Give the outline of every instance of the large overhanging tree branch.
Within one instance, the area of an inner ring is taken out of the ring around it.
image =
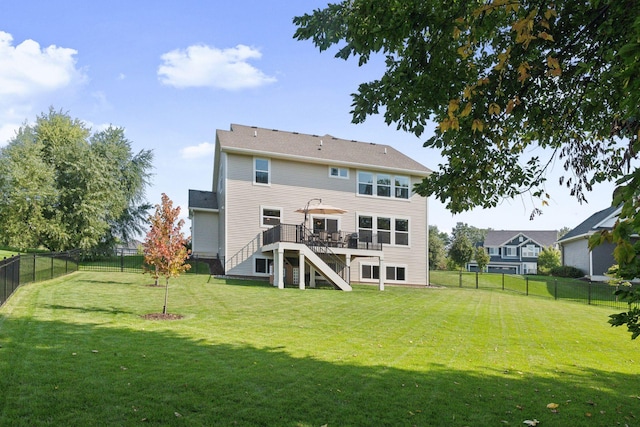
[[[567,171],[559,182],[582,203],[595,183],[617,180],[619,184],[614,202],[624,204],[621,222],[627,221],[632,233],[640,230],[637,200],[640,177],[632,164],[639,150],[640,59],[640,2],[633,0],[550,1],[510,0],[467,1],[399,0],[347,0],[295,18],[297,40],[311,39],[321,52],[335,46],[338,58],[356,57],[362,66],[374,55],[385,55],[387,68],[379,79],[361,84],[353,97],[353,123],[363,122],[368,116],[383,113],[386,123],[421,137],[428,123],[437,123],[436,133],[425,141],[424,146],[439,149],[446,161],[415,189],[424,196],[434,195],[455,213],[478,207],[495,207],[501,200],[529,192],[545,205],[549,196],[544,188],[548,165],[559,162]],[[617,243],[627,248],[616,253],[622,274],[640,277],[639,245],[632,245],[627,234]]]

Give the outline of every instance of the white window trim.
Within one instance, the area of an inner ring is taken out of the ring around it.
[[[408,265],[404,264],[385,264],[385,282],[394,283],[407,283],[408,279]],[[375,283],[379,282],[379,278],[363,278],[363,267],[371,267],[373,276],[373,267],[379,267],[379,263],[365,262],[361,262],[359,269],[359,278],[361,282],[368,282]],[[386,269],[390,267],[395,269],[400,268],[404,268],[405,272],[405,280],[398,280],[390,279],[386,274]]]
[[[270,228],[274,226],[272,225],[264,224],[263,222],[264,216],[263,214],[265,209],[277,210],[281,213],[279,218],[281,225],[283,222],[283,209],[280,207],[263,205],[259,205],[259,226],[262,228]]]
[[[347,168],[335,166],[329,166],[328,169],[328,175],[330,178],[339,179],[349,179],[349,169]],[[332,175],[331,173],[332,169],[338,169],[338,175]],[[346,176],[342,176],[340,175],[340,171],[346,171]]]
[[[374,214],[367,212],[356,212],[356,231],[358,234],[360,229],[359,224],[359,216],[365,216],[372,217],[372,230],[371,228],[372,235],[378,235],[377,220],[380,217],[385,218],[389,218],[391,222],[391,230],[382,230],[391,232],[391,243],[385,243],[382,245],[403,248],[411,248],[412,238],[411,234],[412,225],[412,221],[411,217],[405,216],[397,216],[381,214]],[[395,221],[396,219],[401,220],[408,220],[408,232],[401,232],[407,234],[408,245],[396,244],[396,236]]]
[[[356,170],[356,196],[359,197],[374,198],[386,200],[409,201],[411,200],[412,193],[411,182],[411,177],[407,175],[400,175],[382,172],[376,172],[368,170]],[[359,189],[360,185],[359,176],[360,172],[373,174],[372,189],[372,195],[360,194]],[[391,178],[390,193],[389,197],[377,195],[377,190],[378,174],[388,175]],[[407,178],[409,182],[409,187],[396,187],[395,182],[397,177]],[[396,188],[407,188],[408,192],[408,198],[399,198],[395,196],[396,192]]]
[[[487,247],[487,251],[490,256],[495,256],[499,255],[499,248],[495,247]]]
[[[272,167],[270,158],[260,157],[254,157],[252,161],[253,163],[253,172],[252,181],[253,185],[260,186],[270,186],[271,184]],[[258,171],[256,168],[256,160],[266,160],[268,165],[268,182],[266,183],[262,183],[256,182],[256,172]]]
[[[533,244],[526,244],[528,245],[523,245],[521,248],[521,253],[523,258],[535,258],[539,257],[540,249],[537,245]],[[529,253],[528,246],[532,246],[533,250]],[[531,253],[531,255],[528,254]],[[525,253],[526,250],[526,255]]]
[[[508,245],[503,248],[505,248],[503,256],[503,258],[518,258],[517,251],[518,246]],[[509,254],[509,249],[512,249],[514,252],[513,256]]]

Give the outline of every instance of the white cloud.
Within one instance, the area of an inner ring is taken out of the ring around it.
[[[56,90],[84,80],[85,76],[81,70],[77,69],[74,57],[78,52],[74,49],[59,47],[52,45],[42,49],[37,41],[27,40],[13,47],[13,37],[8,33],[0,31],[0,96],[5,97],[22,98]]]
[[[17,131],[20,127],[20,124],[14,123],[6,123],[1,125],[0,126],[0,147],[5,145],[15,136]]]
[[[182,158],[185,159],[195,159],[200,158],[214,154],[214,145],[208,142],[204,142],[194,146],[189,146],[184,148],[180,150]]]
[[[230,90],[234,90],[257,87],[275,82],[275,78],[266,75],[260,70],[249,64],[248,60],[261,58],[261,52],[257,49],[240,44],[233,48],[221,49],[204,45],[197,45],[189,46],[185,50],[177,49],[166,53],[161,56],[163,63],[158,69],[158,73],[161,83],[179,88],[196,87],[207,87]]]

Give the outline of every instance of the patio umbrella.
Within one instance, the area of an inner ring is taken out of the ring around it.
[[[335,214],[343,214],[347,212],[347,210],[322,203],[322,199],[315,198],[308,201],[305,207],[297,209],[295,212],[303,213],[305,214],[304,223],[303,223],[306,227],[307,217],[309,213],[314,214],[322,214],[326,215]],[[311,201],[318,201],[318,204],[311,205]]]

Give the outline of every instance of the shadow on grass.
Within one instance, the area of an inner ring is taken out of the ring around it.
[[[423,371],[410,371],[381,366],[362,366],[355,355],[343,355],[347,362],[329,362],[312,358],[293,358],[283,347],[259,348],[243,345],[217,344],[185,338],[168,331],[149,331],[20,319],[0,318],[0,425],[136,425],[142,423],[152,425],[330,426],[393,426],[397,425],[448,426],[522,425],[525,419],[538,419],[543,426],[638,425],[633,413],[639,413],[638,384],[639,376],[567,367],[567,372],[554,372],[546,376],[535,376],[525,372],[489,368],[481,372],[458,371],[425,359]],[[556,413],[545,406],[552,402],[560,404]],[[29,341],[29,336],[38,336],[38,342]],[[143,330],[145,323],[134,326]],[[33,332],[45,329],[47,334]]]
[[[77,311],[83,313],[89,313],[93,312],[97,313],[118,314],[137,314],[132,312],[119,309],[113,307],[109,308],[99,307],[70,306],[59,305],[41,305],[39,306],[46,309],[63,310],[68,310]]]

